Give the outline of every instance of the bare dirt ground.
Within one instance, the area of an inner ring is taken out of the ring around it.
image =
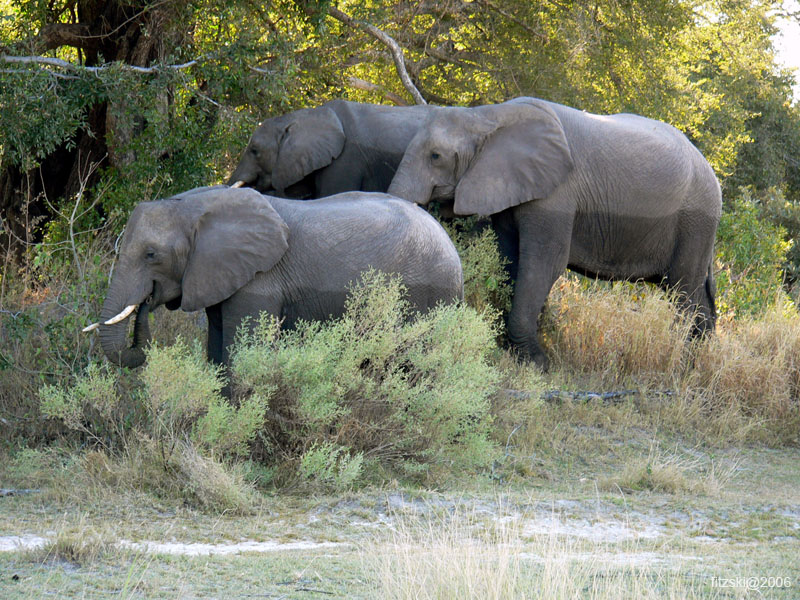
[[[725,483],[712,489],[674,492],[605,490],[599,484],[621,466],[572,465],[553,477],[531,477],[503,483],[476,481],[438,491],[393,487],[327,496],[291,494],[266,495],[251,516],[208,515],[133,492],[67,496],[44,489],[25,493],[8,489],[0,499],[0,598],[79,597],[186,598],[303,598],[458,597],[436,592],[436,581],[423,583],[425,593],[398,589],[439,558],[455,568],[460,563],[490,564],[506,577],[518,577],[521,592],[507,597],[800,598],[800,449],[731,449],[714,455],[716,464],[729,466]],[[549,592],[556,578],[563,593]],[[389,575],[401,580],[386,584]]]

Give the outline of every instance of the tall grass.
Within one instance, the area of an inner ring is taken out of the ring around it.
[[[657,289],[624,283],[606,284],[570,277],[560,278],[552,291],[544,321],[545,334],[554,367],[559,370],[589,376],[605,385],[617,385],[626,383],[659,384],[670,381],[681,374],[686,359],[686,344],[691,328],[691,320],[679,318],[669,295]]]
[[[709,441],[720,443],[755,441],[772,445],[800,443],[800,315],[793,304],[779,294],[775,303],[756,316],[720,320],[715,334],[693,342],[689,341],[689,321],[679,313],[667,295],[655,289],[625,284],[584,283],[574,279],[562,279],[557,283],[544,325],[545,335],[557,371],[553,378],[567,388],[593,384],[597,391],[631,385],[643,391],[643,397],[652,401],[640,403],[654,426],[667,426],[677,432],[695,432]]]
[[[554,535],[526,536],[521,527],[522,519],[491,519],[457,509],[454,513],[422,522],[407,518],[399,520],[388,541],[379,540],[363,551],[365,571],[373,573],[377,597],[390,600],[454,600],[466,598],[478,598],[490,600],[539,599],[555,600],[581,598],[600,600],[624,598],[683,599],[698,596],[703,583],[693,580],[680,562],[636,564],[636,543],[618,545],[580,541]]]

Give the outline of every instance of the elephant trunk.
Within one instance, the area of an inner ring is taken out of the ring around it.
[[[245,156],[232,174],[227,182],[227,186],[251,186],[255,184],[259,178],[259,170],[252,160],[249,156]]]
[[[426,178],[420,175],[421,171],[413,168],[407,154],[401,162],[393,179],[388,189],[388,193],[395,196],[417,204],[425,206],[429,203],[433,189],[432,185],[426,184]]]
[[[105,354],[110,361],[122,367],[133,368],[141,366],[146,361],[143,348],[149,343],[150,337],[148,318],[150,307],[147,301],[140,303],[136,312],[133,341],[129,348],[127,342],[128,322],[126,317],[121,320],[110,325],[104,324],[110,320],[115,320],[114,317],[122,314],[127,304],[124,300],[119,300],[123,295],[116,293],[116,287],[113,282],[101,312],[101,324],[99,330],[99,334],[101,345]],[[144,292],[138,297],[148,297],[148,293]]]

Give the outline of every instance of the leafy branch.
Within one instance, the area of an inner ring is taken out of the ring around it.
[[[397,42],[392,37],[373,25],[354,19],[349,15],[332,6],[328,8],[328,15],[335,19],[352,28],[358,29],[370,35],[378,40],[386,46],[390,51],[399,77],[403,86],[412,96],[416,104],[427,104],[421,93],[414,84],[411,79],[406,68],[403,50]]]

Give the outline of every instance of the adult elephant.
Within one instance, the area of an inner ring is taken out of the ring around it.
[[[698,334],[714,328],[716,313],[712,262],[714,239],[721,212],[721,190],[711,166],[682,133],[667,124],[632,114],[601,116],[533,98],[519,98],[502,104],[469,108],[435,108],[408,147],[388,193],[425,205],[432,199],[452,200],[456,215],[490,215],[502,252],[507,256],[515,291],[507,323],[509,338],[523,356],[547,367],[547,359],[538,339],[537,320],[554,281],[568,267],[583,274],[608,279],[647,280],[678,290],[683,307],[694,312],[694,332]]]
[[[243,318],[265,311],[283,319],[283,327],[292,327],[297,320],[322,320],[342,314],[349,285],[370,268],[402,276],[412,306],[419,311],[463,297],[460,257],[442,227],[420,207],[385,194],[352,192],[307,202],[263,196],[254,190],[219,187],[196,189],[167,199],[140,203],[132,212],[125,231],[116,268],[101,312],[100,339],[104,352],[111,361],[131,369],[145,362],[143,349],[149,338],[147,313],[159,305],[191,311],[205,309],[208,317],[208,357],[213,362],[227,364],[229,347]],[[136,312],[133,345],[128,348],[126,319]]]
[[[429,106],[396,107],[335,100],[316,108],[303,109],[265,120],[253,133],[238,165],[228,181],[229,185],[246,185],[264,193],[293,198],[318,198],[348,191],[371,191],[386,192],[407,146],[430,110]]]

